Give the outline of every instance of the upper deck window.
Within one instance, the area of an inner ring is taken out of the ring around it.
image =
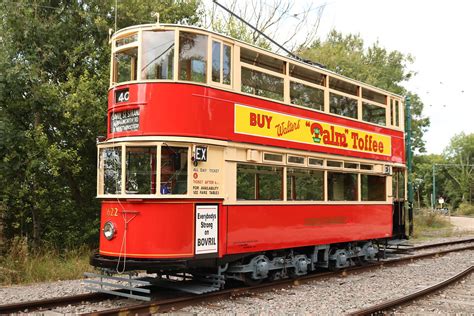
[[[141,73],[142,79],[173,79],[174,60],[175,40],[175,31],[143,31],[142,58],[142,66]]]
[[[283,79],[272,75],[242,67],[241,72],[241,88],[242,92],[248,93],[273,99],[283,101],[284,90]]]
[[[137,79],[137,57],[138,47],[133,47],[128,49],[120,51],[114,54],[114,82],[118,83],[119,82],[132,81]]]
[[[137,41],[138,39],[138,34],[136,33],[133,34],[125,37],[120,38],[116,40],[115,45],[117,47],[123,46]]]
[[[364,121],[373,123],[385,126],[386,124],[386,108],[384,107],[371,104],[364,102],[362,104],[362,118]]]
[[[204,35],[180,31],[179,38],[179,79],[187,81],[201,82],[203,83],[207,82],[207,54],[208,36]]]
[[[362,97],[365,99],[379,103],[383,104],[387,104],[386,103],[387,96],[377,92],[363,88],[362,91]]]
[[[240,60],[242,62],[263,68],[269,70],[282,74],[285,74],[285,62],[279,59],[260,53],[256,51],[241,47]]]
[[[356,96],[358,96],[359,87],[358,86],[353,84],[346,81],[345,81],[331,77],[330,76],[329,83],[329,87],[332,89],[339,91]]]
[[[391,124],[394,126],[400,126],[399,115],[399,102],[398,100],[390,99],[391,115]]]
[[[330,112],[336,114],[352,118],[357,118],[357,113],[358,103],[356,99],[351,98],[344,96],[332,93],[330,93]]]
[[[218,83],[229,85],[231,82],[231,53],[232,51],[231,46],[222,43],[218,41],[212,40],[212,81]]]
[[[325,75],[315,71],[302,67],[296,65],[290,64],[290,76],[296,78],[315,84],[322,86],[325,86],[326,77]]]
[[[290,99],[292,104],[294,104],[314,109],[322,111],[324,108],[324,90],[302,84],[302,83],[290,81]]]

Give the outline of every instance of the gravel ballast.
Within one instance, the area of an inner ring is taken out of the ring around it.
[[[452,253],[438,258],[415,261],[407,265],[380,268],[370,272],[318,281],[312,283],[268,292],[236,297],[232,299],[182,309],[180,312],[203,314],[226,314],[285,313],[344,314],[357,309],[379,303],[386,299],[390,299],[407,294],[453,275],[474,264],[474,251],[465,251],[458,253]],[[82,280],[70,280],[29,285],[0,287],[0,304],[5,304],[87,293]],[[79,306],[71,306],[59,308],[55,312],[64,313],[75,313],[88,312],[139,303],[133,300],[116,299]],[[432,239],[431,243],[438,242]]]

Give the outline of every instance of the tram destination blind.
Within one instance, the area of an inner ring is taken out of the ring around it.
[[[123,132],[130,131],[135,131],[139,129],[139,119],[140,113],[139,109],[130,109],[132,110],[127,110],[119,112],[115,112],[111,114],[111,133]]]

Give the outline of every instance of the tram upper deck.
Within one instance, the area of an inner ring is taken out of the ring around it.
[[[404,110],[402,97],[375,87],[347,78],[325,69],[276,54],[225,36],[194,27],[152,24],[131,27],[118,31],[111,39],[112,48],[108,116],[108,140],[134,136],[179,136],[258,144],[368,159],[372,159],[404,164]]]

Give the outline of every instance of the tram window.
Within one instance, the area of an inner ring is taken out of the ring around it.
[[[291,64],[290,65],[290,76],[309,82],[313,83],[318,85],[325,86],[326,75],[325,77],[325,75],[306,68]]]
[[[358,201],[358,189],[357,174],[349,173],[345,173],[327,172],[328,180],[328,201]]]
[[[405,198],[405,173],[403,169],[394,168],[393,172],[392,183],[392,194],[395,200],[400,200]]]
[[[231,47],[220,42],[216,41],[212,41],[212,82],[222,83],[228,85],[231,83]],[[222,78],[220,77],[222,73]]]
[[[181,31],[179,37],[179,79],[188,81],[201,82],[205,83],[207,80],[207,74],[206,70],[207,66],[207,43],[208,36]]]
[[[165,144],[163,144],[161,148],[161,167],[160,190],[160,194],[187,194],[188,163],[188,148],[178,147],[171,147]]]
[[[223,48],[224,46],[223,57],[223,83],[229,85],[231,84],[231,61],[232,51],[231,46],[223,44]]]
[[[344,96],[331,93],[330,92],[330,112],[336,114],[352,118],[357,118],[357,111],[358,103],[356,99],[351,98]]]
[[[120,38],[116,40],[115,45],[117,47],[123,46],[137,41],[138,39],[138,34],[136,33],[133,34],[125,37]]]
[[[241,88],[242,92],[248,93],[273,99],[283,101],[283,79],[278,77],[257,71],[242,67],[241,72]]]
[[[309,158],[308,160],[308,164],[310,165],[319,166],[323,166],[324,162],[324,160],[322,159]]]
[[[305,159],[304,157],[292,156],[288,156],[287,161],[288,163],[299,164],[303,164],[305,163]]]
[[[291,103],[294,104],[314,109],[322,111],[324,108],[324,91],[320,89],[312,87],[299,83],[290,81],[290,95]]]
[[[271,153],[264,153],[263,159],[266,161],[277,162],[283,162],[283,155],[279,154]]]
[[[357,169],[359,168],[359,164],[357,163],[348,162],[344,162],[344,168],[351,169]]]
[[[115,53],[114,58],[115,74],[114,78],[114,82],[122,82],[136,80],[137,78],[137,55],[138,49],[135,47],[126,50]]]
[[[240,50],[240,58],[241,62],[242,62],[263,68],[269,70],[282,74],[285,74],[286,67],[285,66],[285,62],[281,60],[259,52],[254,50],[247,49],[242,47]]]
[[[237,166],[237,200],[283,200],[283,168],[274,166],[263,166],[239,164]]]
[[[389,110],[391,115],[390,116],[390,124],[393,125],[394,125],[394,116],[393,103],[393,99],[390,99],[390,108]]]
[[[387,96],[377,92],[363,88],[362,91],[362,97],[365,99],[383,104],[385,105],[386,103]]]
[[[360,169],[363,170],[373,170],[374,168],[374,166],[372,165],[364,164],[360,164]]]
[[[309,169],[305,169],[287,168],[287,200],[303,200],[322,201],[324,198],[324,171],[315,170]]]
[[[156,146],[149,146],[145,147],[126,147],[126,182],[125,189],[127,194],[152,194],[156,193]]]
[[[327,166],[330,167],[334,167],[341,168],[343,167],[343,163],[340,161],[334,161],[328,160],[327,162]]]
[[[362,118],[364,121],[373,123],[385,126],[386,124],[386,111],[385,107],[374,105],[364,102],[362,104]]]
[[[175,40],[175,31],[144,31],[143,34],[142,57],[142,64],[141,75],[143,79],[173,79],[174,58]]]
[[[121,147],[114,147],[110,148],[101,149],[101,154],[103,173],[103,183],[102,194],[121,194],[121,180],[122,166]]]
[[[386,201],[386,177],[384,176],[361,174],[361,197],[362,201]]]
[[[221,82],[221,43],[213,40],[212,45],[212,81],[217,82]]]
[[[395,100],[395,126],[400,126],[399,117],[399,101],[397,100]]]
[[[329,79],[329,87],[332,89],[356,96],[358,96],[359,86],[353,84],[346,81],[345,81],[331,77]]]

